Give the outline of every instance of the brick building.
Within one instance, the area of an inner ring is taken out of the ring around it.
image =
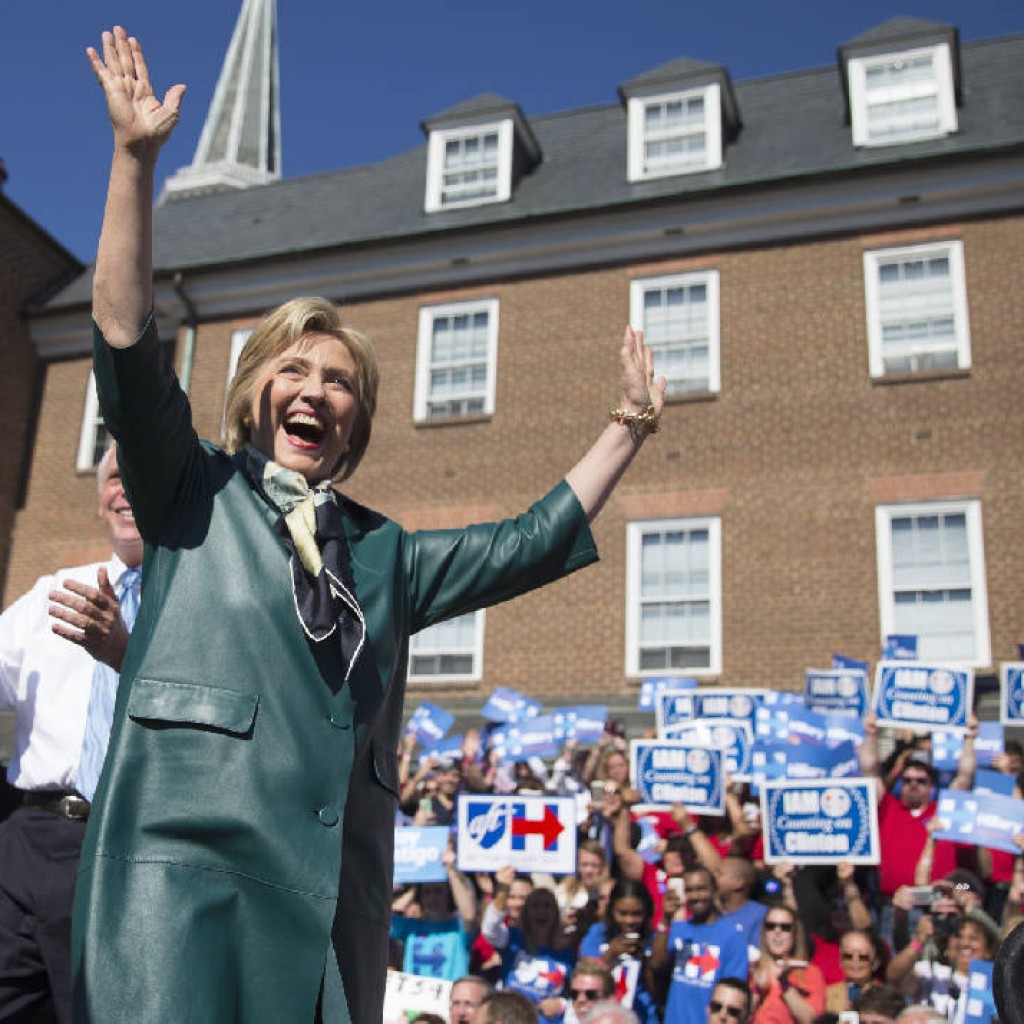
[[[156,210],[157,321],[190,393],[199,434],[219,438],[226,385],[240,344],[263,311],[296,294],[323,294],[343,305],[348,321],[374,337],[384,375],[373,441],[349,493],[414,528],[514,514],[558,480],[598,433],[615,398],[617,341],[627,320],[646,330],[673,391],[660,434],[650,440],[594,527],[603,562],[546,590],[424,633],[414,642],[410,694],[474,707],[495,684],[523,690],[548,703],[600,698],[630,706],[642,676],[680,673],[727,685],[794,686],[837,651],[874,661],[885,633],[918,633],[924,657],[957,661],[990,675],[1024,637],[1022,466],[1024,303],[1018,281],[1024,244],[1024,35],[961,44],[955,27],[900,17],[841,45],[834,65],[737,83],[722,66],[682,58],[618,86],[617,103],[528,119],[512,100],[484,94],[423,121],[424,145],[380,163],[294,180],[277,179],[276,61],[263,59],[263,89],[219,87],[193,165],[171,178]],[[15,529],[7,602],[44,569],[101,554],[103,539],[90,518],[99,425],[90,384],[87,273],[33,318],[33,342],[47,369],[26,503]],[[237,54],[274,48],[273,4],[247,3],[235,35],[254,34],[255,47],[233,42],[223,76],[250,76]],[[232,106],[259,93],[257,117]],[[258,127],[250,144],[230,124]]]

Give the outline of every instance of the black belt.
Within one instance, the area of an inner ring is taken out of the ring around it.
[[[88,819],[91,807],[90,803],[74,791],[40,790],[23,792],[23,802],[25,806],[55,813],[72,820],[79,820],[83,821]]]

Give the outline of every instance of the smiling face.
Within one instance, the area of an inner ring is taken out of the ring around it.
[[[984,928],[973,920],[966,920],[961,927],[959,937],[960,941],[957,956],[957,968],[962,973],[967,973],[971,960],[992,960],[992,950],[989,938]]]
[[[645,909],[641,898],[622,896],[615,901],[612,908],[612,916],[620,932],[624,934],[642,934],[644,923]]]
[[[787,909],[780,907],[772,907],[766,915],[762,924],[762,933],[764,937],[764,947],[767,953],[775,960],[786,959],[790,958],[793,952],[794,944],[794,917]]]
[[[714,915],[714,901],[715,889],[713,875],[704,868],[688,871],[684,875],[685,904],[691,919],[697,923],[703,923]]]
[[[299,472],[309,483],[317,483],[332,476],[346,451],[358,411],[355,361],[343,341],[329,334],[307,333],[294,344],[269,360],[254,390],[251,409],[250,442],[263,454],[281,466]]]
[[[129,567],[136,567],[142,562],[143,543],[135,522],[134,516],[125,494],[117,462],[116,452],[111,450],[100,463],[99,471],[100,477],[98,515],[105,525],[114,552]]]
[[[596,887],[604,871],[604,859],[598,854],[590,850],[580,849],[578,853],[578,876],[583,886],[588,889]]]
[[[877,966],[875,951],[869,938],[857,932],[847,932],[840,940],[840,954],[841,966],[846,980],[862,986],[870,981]]]

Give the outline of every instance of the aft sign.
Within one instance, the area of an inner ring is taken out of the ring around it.
[[[458,797],[457,866],[463,872],[495,871],[509,864],[521,872],[547,872],[553,874],[574,874],[576,870],[576,839],[577,809],[575,797],[464,795]]]
[[[761,793],[762,823],[766,864],[786,861],[798,864],[835,864],[846,861],[855,864],[878,864],[880,859],[877,816],[877,792],[875,779],[854,778],[844,780],[834,779],[799,782],[766,782]]]
[[[713,748],[701,743],[679,740],[636,740],[631,743],[632,777],[635,788],[639,790],[642,803],[658,805],[682,804],[692,813],[723,816],[725,812],[723,768],[726,752],[723,748]]]
[[[879,724],[900,728],[965,730],[973,699],[973,671],[945,665],[905,661],[882,661],[876,668],[873,704]]]

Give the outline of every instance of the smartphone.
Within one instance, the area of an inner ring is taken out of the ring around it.
[[[432,814],[432,802],[430,797],[422,797],[419,802],[419,809],[420,813],[429,815]]]
[[[932,886],[910,886],[913,904],[916,907],[923,907],[931,905],[933,894]]]
[[[591,800],[596,803],[602,803],[605,796],[605,782],[594,781],[590,785]]]

